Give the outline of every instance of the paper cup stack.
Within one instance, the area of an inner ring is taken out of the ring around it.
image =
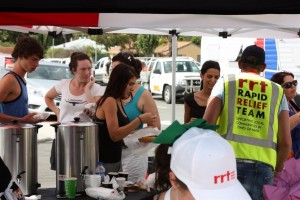
[[[85,175],[85,184],[86,188],[100,187],[101,182],[101,178],[100,175]]]

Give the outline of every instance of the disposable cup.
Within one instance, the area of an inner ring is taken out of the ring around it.
[[[101,187],[112,189],[113,189],[113,187],[112,183],[104,182],[102,182]]]
[[[110,172],[108,173],[110,180],[114,177],[117,178],[118,176],[118,172]]]
[[[124,189],[124,187],[126,179],[123,177],[120,177],[116,178],[116,181],[119,186],[119,190],[123,191]]]
[[[127,180],[125,181],[128,181],[128,172],[118,172],[118,177],[123,177]]]
[[[76,196],[76,192],[77,178],[75,177],[68,177],[70,178],[65,178],[64,181],[65,189],[66,197],[69,198],[75,198]]]

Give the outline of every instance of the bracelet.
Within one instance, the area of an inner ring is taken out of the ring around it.
[[[285,169],[285,167],[280,171],[278,171],[274,170],[274,174],[278,174],[282,173]]]
[[[144,124],[143,123],[140,117],[138,116],[139,121],[140,119],[140,124]]]

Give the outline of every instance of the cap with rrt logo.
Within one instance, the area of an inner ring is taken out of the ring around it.
[[[249,195],[237,179],[237,172],[235,154],[231,145],[217,133],[211,130],[193,127],[188,130],[174,142],[171,151],[171,169],[178,178],[184,183],[185,183],[195,199],[211,199],[234,200],[249,200],[251,199]]]

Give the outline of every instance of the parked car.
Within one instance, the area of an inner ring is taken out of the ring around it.
[[[109,76],[106,71],[106,64],[108,63],[109,59],[109,57],[104,57],[100,59],[99,60],[95,65],[94,70],[94,71],[96,82],[97,83],[101,85],[106,85],[108,83],[109,77]],[[110,68],[111,70],[111,67]]]
[[[182,98],[186,92],[192,92],[200,90],[200,72],[198,67],[194,60],[188,57],[176,57],[176,72],[175,76],[176,82],[175,88],[176,94],[176,99]],[[149,81],[150,89],[151,93],[156,94],[160,94],[166,103],[171,104],[172,84],[172,57],[167,58],[159,58],[154,61],[153,69],[152,67]]]
[[[146,88],[146,89],[150,90],[149,85],[149,80],[151,72],[152,69],[156,59],[158,58],[154,57],[145,57],[148,59],[140,59],[138,56],[138,60],[139,59],[142,61],[143,65],[142,72],[141,70],[140,77],[140,84]]]
[[[66,58],[44,58],[43,61],[49,62],[53,62],[57,63],[66,64],[68,65],[70,62],[70,58],[68,57]]]
[[[0,70],[6,71],[4,70],[10,70],[13,66],[13,59],[11,55],[9,54],[0,53]]]
[[[195,62],[197,65],[199,69],[200,71],[202,66],[200,62],[196,61]]]
[[[50,62],[40,61],[38,66],[34,72],[26,74],[25,78],[27,82],[28,96],[28,102],[30,111],[37,112],[46,112],[50,113],[49,120],[56,120],[56,116],[47,106],[44,99],[45,94],[55,85],[62,79],[68,79],[74,77],[69,71],[68,65],[58,63]],[[54,100],[56,105],[59,106],[61,100],[60,96]]]
[[[103,57],[96,63],[95,68],[95,72],[96,82],[100,84],[101,85],[105,85],[107,84],[109,79],[109,75],[110,75],[112,70],[111,65],[109,69],[109,74],[107,74],[106,69],[106,65],[108,61],[108,57]],[[138,83],[142,84],[145,88],[149,89],[148,86],[149,78],[151,70],[150,64],[149,66],[148,63],[154,58],[152,57],[135,57],[135,59],[139,59],[142,63],[142,70],[140,74],[140,79],[137,80]]]

